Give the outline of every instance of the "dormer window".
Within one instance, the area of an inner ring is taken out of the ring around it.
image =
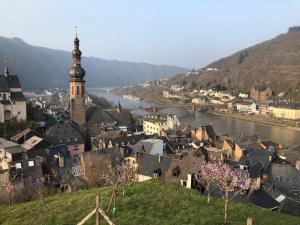
[[[160,177],[162,173],[162,169],[160,168],[156,169],[153,171],[153,177],[155,178]]]

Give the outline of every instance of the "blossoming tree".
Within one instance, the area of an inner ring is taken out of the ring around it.
[[[206,183],[213,184],[217,186],[220,190],[222,195],[222,199],[224,200],[224,223],[227,224],[228,216],[228,204],[230,200],[234,198],[238,194],[244,194],[250,189],[252,182],[247,171],[242,171],[233,169],[227,164],[225,164],[219,161],[214,162],[205,162],[201,163],[198,175],[198,179],[202,179],[206,181]]]

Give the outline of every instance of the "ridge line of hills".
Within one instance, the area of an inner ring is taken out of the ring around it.
[[[19,38],[6,38],[0,36],[0,59],[7,58],[9,69],[11,74],[17,74],[20,78],[23,89],[33,89],[61,87],[67,87],[69,79],[68,71],[71,66],[71,52],[30,45]],[[133,84],[150,80],[154,80],[186,72],[188,69],[174,66],[164,65],[155,65],[142,62],[133,62],[101,59],[93,56],[88,57],[82,57],[82,65],[87,72],[86,77],[89,87],[114,86]],[[3,63],[0,63],[0,74],[3,73]],[[70,51],[72,51],[72,47],[70,47]],[[83,53],[84,55],[84,49],[82,49]]]

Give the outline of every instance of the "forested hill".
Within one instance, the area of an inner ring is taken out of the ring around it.
[[[285,92],[292,97],[300,99],[300,91],[298,91],[300,87],[300,27],[290,27],[288,32],[280,35],[272,39],[239,51],[230,56],[223,58],[208,65],[205,69],[210,68],[214,68],[218,71],[202,71],[197,75],[188,77],[178,76],[172,80],[175,83],[184,83],[191,84],[191,83],[203,86],[212,86],[216,84],[221,84],[228,87],[248,92],[254,83],[259,82],[263,79],[272,89],[276,94],[280,92]]]
[[[24,89],[37,89],[42,88],[65,87],[68,83],[69,78],[68,71],[71,66],[71,53],[66,51],[57,50],[41,47],[33,46],[25,42],[19,38],[10,38],[0,37],[0,60],[3,61],[6,57],[9,65],[10,74],[18,74]],[[179,67],[164,65],[155,65],[144,63],[125,62],[112,60],[106,60],[94,57],[83,57],[82,64],[86,72],[86,79],[89,87],[111,86],[132,84],[149,80],[155,80],[160,78],[163,76],[170,76],[185,72],[187,70]],[[3,62],[0,65],[0,75],[3,70]],[[82,49],[83,53],[84,55],[84,49]]]

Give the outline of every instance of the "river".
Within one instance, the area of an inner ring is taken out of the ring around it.
[[[275,142],[289,146],[300,145],[300,131],[289,129],[283,127],[259,124],[252,122],[240,120],[236,120],[219,116],[209,114],[205,113],[200,113],[195,116],[188,115],[184,109],[172,108],[163,109],[162,112],[166,114],[170,113],[178,115],[182,124],[188,125],[189,124],[194,127],[197,127],[201,125],[212,124],[215,128],[218,134],[226,134],[235,138],[242,134],[252,135],[256,134],[264,140],[271,140]],[[150,106],[151,104],[141,101],[137,101],[126,99],[122,97],[114,95],[104,89],[94,89],[89,91],[89,92],[105,98],[110,101],[116,104],[120,101],[121,105],[125,108],[134,108],[141,107]]]

